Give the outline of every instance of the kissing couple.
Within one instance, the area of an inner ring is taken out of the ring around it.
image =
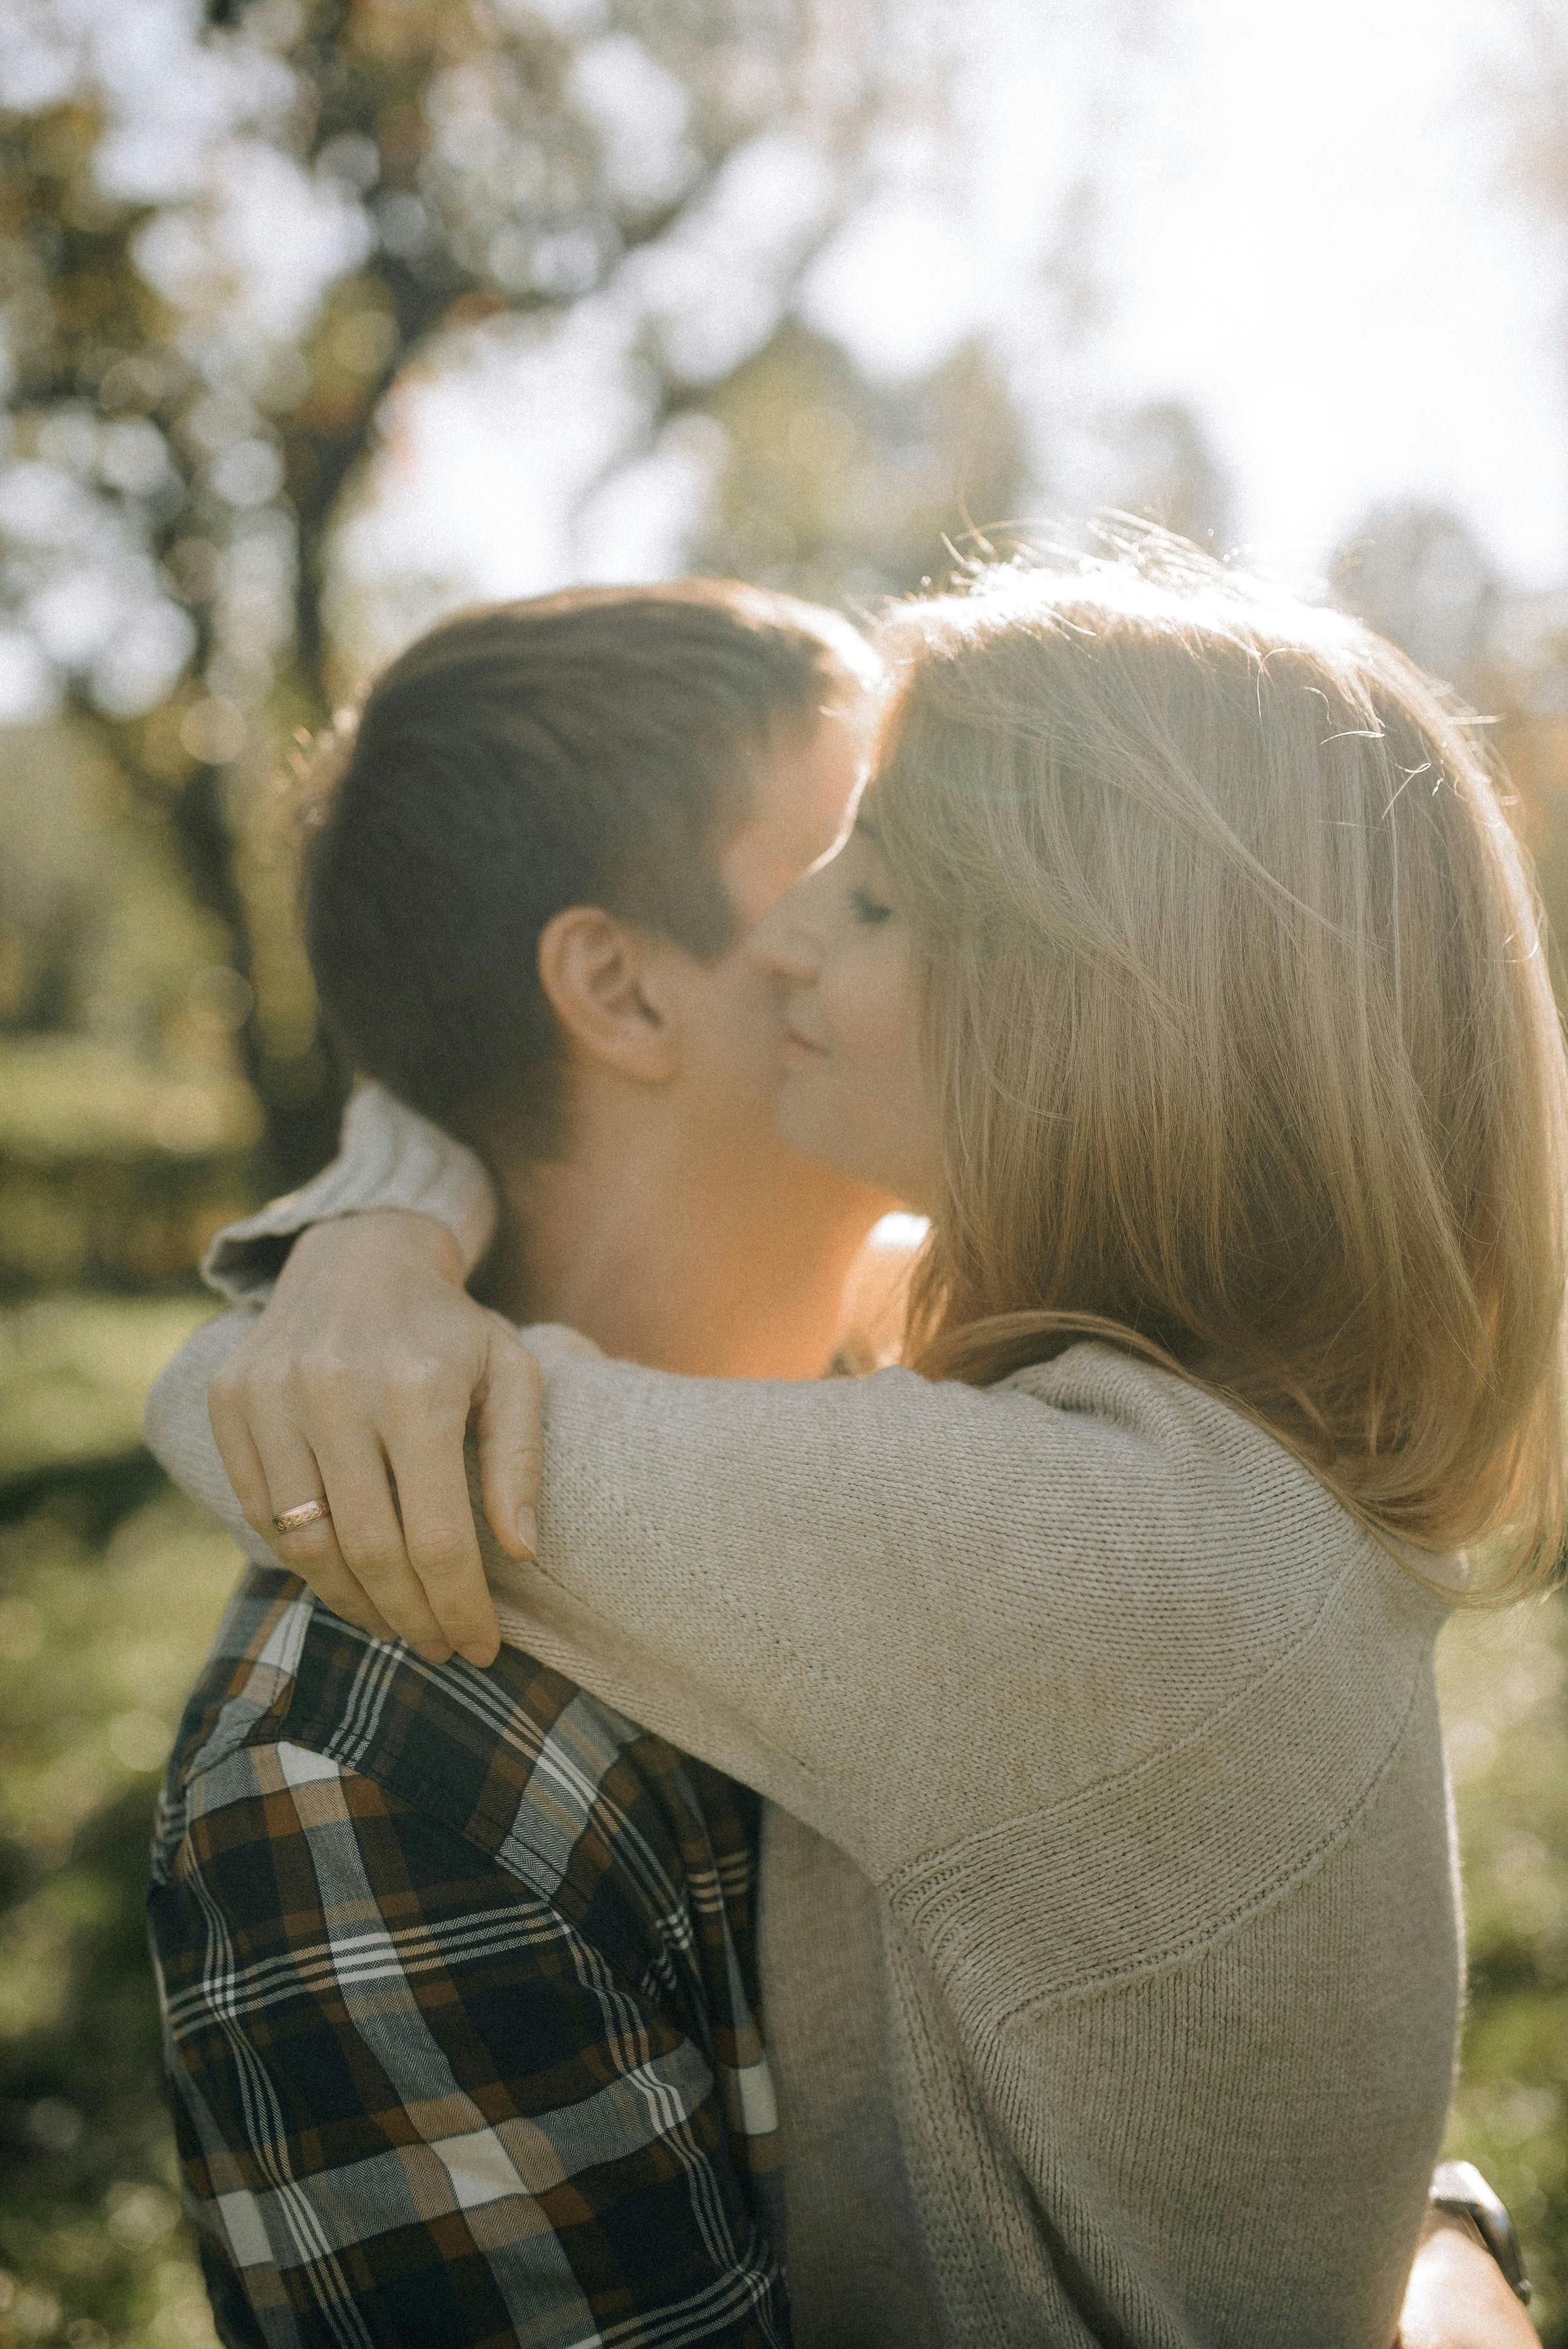
[[[208,1275],[232,1299],[154,1388],[149,1439],[252,1559],[182,1723],[162,1799],[150,1903],[187,2200],[225,2343],[847,2349],[1370,2349],[1527,2342],[1505,2214],[1473,2170],[1438,2164],[1453,2073],[1462,1953],[1431,1654],[1480,1543],[1500,1588],[1539,1582],[1562,1542],[1565,1062],[1526,869],[1463,709],[1364,626],[1153,536],[1059,568],[1004,565],[888,614],[870,645],[834,614],[724,582],[570,593],[448,620],[396,659],[317,758],[305,855],[306,937],[327,1023],[360,1080],[333,1166],[215,1243]],[[891,1207],[927,1219],[913,1251],[886,1241]]]

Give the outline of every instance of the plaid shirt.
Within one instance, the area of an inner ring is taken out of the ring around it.
[[[316,1606],[296,1577],[254,1568],[242,1585],[183,1717],[161,1806],[149,1906],[186,2196],[223,2340],[250,2349],[534,2344],[540,2349],[787,2349],[789,2330],[778,2243],[774,2100],[754,2018],[752,1798],[526,1657],[507,1650],[487,1671],[373,1642]]]

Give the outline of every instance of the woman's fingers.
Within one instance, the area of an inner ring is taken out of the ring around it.
[[[334,1614],[377,1640],[391,1641],[397,1636],[341,1557],[328,1529],[309,1557],[296,1554],[317,1527],[288,1535],[270,1534],[271,1547],[288,1567],[306,1582],[324,1605]]]
[[[537,1547],[536,1511],[542,1466],[542,1374],[537,1361],[500,1318],[493,1316],[483,1379],[476,1392],[476,1432],[481,1487],[486,1516],[501,1547],[514,1558],[533,1558]]]
[[[405,1422],[387,1437],[388,1458],[395,1483],[407,1554],[443,1636],[468,1661],[483,1667],[493,1661],[500,1646],[499,1628],[484,1573],[474,1523],[464,1455],[467,1414],[452,1411],[444,1418]]]
[[[371,1436],[357,1428],[317,1438],[317,1454],[338,1547],[346,1566],[395,1636],[401,1638],[428,1661],[445,1662],[452,1651],[409,1557],[392,1490],[388,1462]],[[300,1565],[297,1569],[314,1583],[314,1570]]]
[[[373,1637],[389,1640],[394,1633],[342,1558],[330,1516],[285,1534],[276,1528],[273,1515],[324,1496],[324,1481],[315,1456],[304,1436],[275,1417],[265,1430],[265,1457],[243,1406],[215,1380],[209,1396],[209,1413],[220,1454],[247,1520],[276,1557],[306,1580],[331,1610]]]
[[[275,1508],[261,1460],[250,1433],[243,1405],[219,1375],[211,1381],[208,1397],[209,1420],[219,1454],[247,1522],[269,1547],[277,1539],[271,1521]]]
[[[314,1498],[326,1497],[331,1516],[286,1534],[273,1528],[265,1536],[276,1555],[337,1613],[378,1637],[402,1636],[431,1661],[442,1661],[450,1652],[408,1567],[382,1463],[372,1449],[368,1465],[349,1454],[347,1465],[321,1446],[315,1449],[300,1430],[282,1415],[252,1413],[249,1429],[275,1511],[285,1512]]]
[[[350,1621],[407,1641],[431,1661],[444,1661],[455,1646],[475,1664],[494,1661],[500,1632],[483,1569],[463,1455],[471,1409],[480,1411],[488,1506],[503,1547],[514,1557],[532,1555],[538,1473],[538,1372],[506,1325],[440,1281],[434,1299],[419,1294],[364,1329],[362,1279],[345,1308],[309,1316],[271,1327],[266,1316],[213,1385],[210,1405],[223,1456],[247,1518],[270,1548]],[[277,1533],[272,1518],[324,1494],[331,1516],[289,1534]]]
[[[359,1574],[343,1553],[334,1515],[285,1533],[271,1526],[265,1537],[274,1552],[294,1572],[300,1576],[332,1611],[372,1636],[386,1639],[396,1636],[391,1625]],[[252,1432],[275,1509],[280,1513],[315,1498],[325,1498],[331,1508],[331,1489],[308,1443],[296,1429],[274,1426]]]

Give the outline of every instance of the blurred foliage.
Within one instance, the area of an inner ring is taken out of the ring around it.
[[[615,0],[615,5],[492,6],[466,0],[214,0],[204,24],[175,0],[88,7],[28,0],[0,23],[0,279],[12,430],[0,466],[0,656],[53,693],[114,765],[122,823],[166,829],[193,904],[223,926],[222,954],[252,989],[235,1032],[266,1118],[274,1171],[292,1179],[323,1157],[337,1103],[290,926],[270,779],[290,740],[356,680],[333,673],[324,602],[331,533],[356,474],[377,451],[391,389],[489,319],[555,324],[590,302],[615,308],[636,342],[643,441],[713,400],[784,325],[793,288],[851,199],[869,139],[935,102],[910,10],[895,16],[883,0],[805,10],[779,0]],[[26,913],[0,905],[0,1018],[54,1030],[67,1016],[44,979],[59,959],[69,908]],[[857,517],[867,581],[902,585],[909,556],[897,480],[883,473],[883,500]],[[927,464],[912,486],[923,570],[956,499]]]
[[[233,1545],[192,1507],[167,1491],[144,1457],[122,1454],[111,1467],[50,1485],[0,1528],[0,2344],[60,2343],[85,2349],[113,2342],[171,2349],[213,2342],[203,2291],[179,2216],[171,2144],[157,2085],[157,2016],[146,1964],[142,1909],[151,1802],[174,1723],[234,1576]]]
[[[1568,1609],[1561,1593],[1496,1614],[1467,1614],[1449,1626],[1439,1648],[1439,1675],[1461,1840],[1469,1959],[1469,2011],[1449,2150],[1477,2163],[1502,2193],[1521,2230],[1538,2297],[1532,2313],[1552,2349],[1568,2343]]]
[[[787,321],[766,347],[708,397],[707,411],[722,429],[725,459],[698,547],[700,569],[753,578],[828,602],[867,601],[951,569],[953,538],[968,542],[975,529],[996,531],[1012,515],[1027,464],[1023,432],[1005,385],[981,348],[965,347],[913,391],[883,392],[859,379],[838,347]]]
[[[0,1493],[71,1465],[114,1467],[135,1455],[140,1446],[141,1413],[148,1388],[158,1372],[207,1315],[209,1304],[184,1296],[150,1299],[56,1293],[0,1316]]]
[[[907,182],[939,153],[950,13],[924,0],[13,0],[0,20],[0,688],[35,713],[0,741],[0,2344],[210,2344],[204,2303],[177,2216],[140,1916],[148,1822],[158,1766],[234,1569],[228,1543],[165,1487],[135,1441],[140,1391],[202,1309],[189,1270],[215,1224],[327,1154],[337,1102],[293,923],[286,771],[292,743],[358,683],[357,665],[464,592],[459,580],[355,578],[344,541],[401,460],[409,397],[449,367],[601,323],[624,378],[623,418],[586,502],[639,473],[675,481],[692,506],[686,560],[860,607],[946,569],[951,546],[1050,503],[1051,452],[985,342],[875,382],[801,315],[805,274],[895,157]],[[1443,1659],[1471,1913],[1472,1997],[1453,2142],[1491,2173],[1522,2220],[1552,2349],[1568,2349],[1568,1639],[1560,1601],[1454,1626]],[[1560,935],[1568,935],[1568,597],[1519,596],[1454,516],[1414,504],[1371,513],[1336,564],[1336,592],[1465,688],[1494,719]],[[1225,467],[1186,406],[1158,401],[1125,419],[1120,502],[1222,546],[1233,529]],[[1521,168],[1548,210],[1568,204],[1568,73],[1547,29],[1542,66],[1520,100]],[[1054,268],[1065,327],[1096,307],[1090,193],[1066,204]]]
[[[162,812],[133,798],[113,760],[78,725],[61,721],[7,730],[0,771],[0,1294],[38,1283],[85,1278],[136,1284],[184,1272],[210,1229],[248,1193],[262,1118],[236,1061],[233,1035],[250,1009],[250,988],[229,961],[230,940],[221,922],[192,900]]]

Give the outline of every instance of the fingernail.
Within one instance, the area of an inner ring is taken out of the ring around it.
[[[536,1516],[533,1508],[525,1505],[519,1508],[516,1514],[516,1526],[519,1538],[532,1557],[536,1557],[538,1539]]]
[[[495,1651],[490,1645],[475,1642],[460,1648],[458,1651],[465,1660],[477,1668],[487,1668],[495,1659]]]
[[[414,1643],[416,1651],[424,1661],[433,1665],[440,1665],[450,1660],[453,1650],[445,1644]]]

